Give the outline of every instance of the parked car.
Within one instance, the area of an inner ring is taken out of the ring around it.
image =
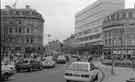
[[[42,61],[42,64],[44,68],[56,67],[55,66],[56,62],[55,61],[51,59],[52,60],[48,59],[45,59],[47,60]]]
[[[9,68],[14,71],[16,71],[14,62],[10,62],[8,63],[2,62],[2,66],[3,65]]]
[[[94,69],[93,68],[89,62],[73,62],[71,65],[66,68],[64,73],[64,77],[66,80],[66,82],[76,81],[79,82],[77,81],[82,82],[95,82],[95,80],[102,80],[103,76],[102,72],[98,71],[100,70]],[[100,79],[98,79],[98,78],[100,74]]]
[[[32,66],[32,70],[42,70],[43,68],[43,66],[41,61],[32,60],[30,63]]]
[[[63,64],[64,63],[65,65],[66,61],[66,57],[63,55],[59,55],[56,60],[57,63],[62,63]]]
[[[127,82],[135,82],[135,78],[131,78],[127,80],[125,81]]]
[[[16,72],[14,68],[9,66],[6,64],[6,66],[3,62],[2,64],[1,71],[1,79],[4,80],[8,80],[9,78],[9,77],[13,76]]]
[[[25,59],[27,60],[22,60],[17,62],[15,66],[15,67],[18,73],[19,72],[21,71],[24,70],[22,71],[26,70],[30,72],[31,70],[32,72],[32,67],[31,60]]]
[[[80,56],[78,55],[73,55],[70,57],[75,58],[80,58]]]

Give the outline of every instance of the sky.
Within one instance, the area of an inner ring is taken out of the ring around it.
[[[75,18],[74,18],[76,13],[88,5],[92,4],[93,3],[98,0],[2,0],[1,1],[1,8],[4,8],[5,5],[13,5],[15,1],[17,1],[17,3],[16,7],[19,8],[24,8],[26,4],[27,5],[30,5],[32,9],[35,9],[42,14],[45,21],[44,26],[44,44],[45,44],[49,41],[53,40],[54,39],[63,40],[70,36],[70,35],[74,33],[74,24]],[[125,3],[126,8],[133,8],[135,1],[135,0],[125,0],[126,5]],[[51,34],[52,36],[50,39],[49,37],[48,39],[47,34]]]

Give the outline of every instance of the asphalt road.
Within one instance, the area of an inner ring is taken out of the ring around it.
[[[59,64],[57,65],[55,66],[57,67],[50,69],[45,69],[41,71],[28,72],[18,73],[17,73],[6,82],[65,82],[65,80],[63,76],[65,75],[63,75],[64,73],[64,64],[60,64],[62,65]]]
[[[66,80],[64,78],[64,70],[67,65],[76,60],[74,59],[72,59],[69,63],[65,64],[56,64],[56,67],[55,68],[45,69],[41,70],[43,71],[39,71],[27,72],[17,73],[6,82],[66,82]]]
[[[56,64],[56,67],[55,68],[45,69],[44,69],[41,71],[27,72],[17,73],[7,81],[5,82],[66,82],[64,78],[64,69],[67,64]],[[72,62],[73,61],[75,60],[73,60],[68,63],[68,64]]]

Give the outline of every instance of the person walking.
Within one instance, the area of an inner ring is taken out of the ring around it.
[[[101,69],[95,66],[93,62],[93,57],[89,57],[88,60],[88,61],[90,64],[92,72],[94,75],[92,82],[102,82],[104,77],[104,74]]]

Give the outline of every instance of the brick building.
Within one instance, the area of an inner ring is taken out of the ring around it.
[[[1,52],[5,53],[10,52],[23,52],[23,53],[32,51],[33,50],[35,51],[39,49],[43,46],[43,26],[44,20],[41,14],[35,10],[31,9],[30,6],[27,5],[26,8],[22,8],[18,9],[19,8],[13,8],[9,6],[7,6],[3,9],[1,9]]]

